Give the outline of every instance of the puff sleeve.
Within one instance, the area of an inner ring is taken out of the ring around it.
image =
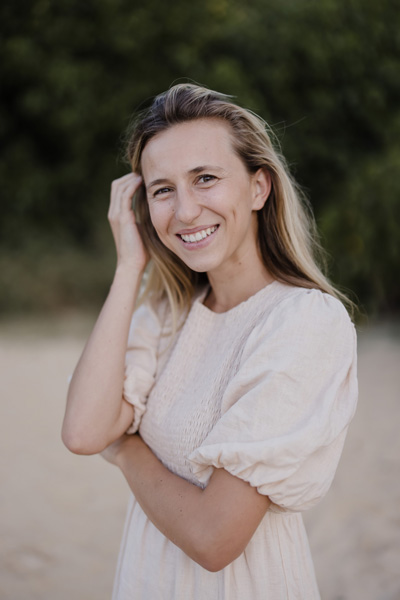
[[[355,410],[357,398],[356,340],[354,327],[341,303],[332,297],[315,290],[304,290],[281,302],[262,323],[255,327],[245,345],[239,369],[229,384],[223,397],[221,417],[204,441],[189,457],[193,473],[201,483],[206,484],[214,467],[224,469],[249,483],[273,502],[272,510],[298,511],[308,509],[319,501],[330,487],[340,456],[346,432]]]
[[[134,406],[134,421],[126,433],[133,434],[138,430],[142,416],[145,411],[147,399],[155,380],[158,358],[158,349],[162,326],[160,316],[161,308],[157,309],[148,304],[143,304],[134,312],[130,328],[125,363],[125,374],[123,392],[124,399]]]

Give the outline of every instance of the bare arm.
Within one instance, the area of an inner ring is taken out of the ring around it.
[[[113,182],[112,186],[109,218],[117,250],[117,268],[109,294],[76,368],[68,392],[66,411],[62,431],[62,438],[67,447],[73,452],[81,454],[93,454],[101,451],[126,431],[133,418],[133,407],[122,399],[125,355],[131,319],[145,266],[148,258],[139,233],[131,206],[132,198],[141,183],[141,178],[133,173]]]
[[[215,470],[208,485],[204,490],[172,473],[160,462],[139,436],[123,436],[103,452],[104,458],[120,468],[141,507],[156,527],[169,539],[178,546],[191,558],[209,571],[217,571],[225,567],[243,552],[265,514],[270,504],[268,497],[261,495],[247,483],[222,469]]]

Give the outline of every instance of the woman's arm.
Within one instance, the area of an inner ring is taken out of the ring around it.
[[[120,468],[141,507],[156,527],[191,558],[209,571],[218,571],[230,563],[243,552],[265,514],[270,504],[268,497],[261,495],[247,483],[222,469],[216,469],[205,489],[192,484],[172,473],[162,464],[138,435],[122,437],[103,452],[104,458]]]
[[[66,410],[62,432],[62,437],[65,444],[71,451],[80,454],[93,454],[101,451],[127,429],[133,418],[133,407],[122,399],[125,355],[131,320],[142,277],[148,258],[137,227],[131,205],[133,196],[141,183],[141,178],[133,173],[113,182],[112,186],[109,218],[117,250],[117,268],[109,294],[73,375],[68,393]]]

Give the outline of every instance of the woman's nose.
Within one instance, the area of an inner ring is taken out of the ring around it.
[[[191,191],[186,189],[179,192],[176,197],[175,212],[175,218],[182,223],[189,224],[195,221],[201,212],[201,207],[198,202],[195,194]]]

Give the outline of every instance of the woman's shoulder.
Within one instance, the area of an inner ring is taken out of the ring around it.
[[[347,321],[351,322],[350,317],[344,305],[339,299],[328,293],[316,288],[308,288],[278,283],[279,297],[273,307],[273,311],[280,315],[291,313],[294,318],[301,319],[310,314],[314,319],[327,318],[336,318],[340,317]]]
[[[248,352],[260,345],[268,349],[272,343],[292,347],[297,346],[298,350],[303,344],[304,350],[307,345],[317,346],[323,340],[338,340],[342,344],[353,347],[355,340],[355,329],[348,313],[342,302],[333,296],[318,289],[293,286],[277,282],[275,286],[273,297],[269,297],[262,310],[259,311],[246,345]]]

